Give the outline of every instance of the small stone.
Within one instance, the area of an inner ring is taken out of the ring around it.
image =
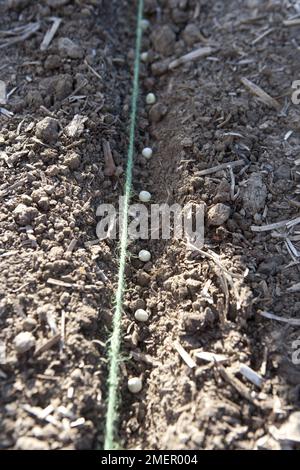
[[[168,68],[168,62],[166,61],[157,61],[159,62],[154,62],[151,66],[151,71],[154,76],[160,76],[167,72]]]
[[[36,130],[35,134],[37,138],[43,141],[44,143],[49,144],[54,144],[57,142],[58,138],[58,122],[55,118],[47,117],[42,120],[38,122],[36,126]]]
[[[194,294],[200,291],[202,284],[201,282],[195,279],[189,278],[191,279],[186,279],[185,284],[186,282],[186,286],[192,294]]]
[[[13,214],[17,223],[21,225],[30,225],[30,224],[34,218],[38,215],[38,213],[37,209],[33,207],[29,207],[23,204],[20,204],[14,209]]]
[[[163,25],[165,26],[155,28],[152,34],[151,33],[151,38],[155,51],[159,53],[164,56],[171,55],[174,51],[176,36],[173,30],[167,25]]]
[[[219,226],[225,223],[228,219],[230,215],[231,210],[229,206],[226,205],[221,203],[217,203],[210,208],[207,215],[208,224],[211,225],[215,226]]]
[[[37,204],[41,210],[47,211],[49,208],[49,198],[45,196],[46,197],[42,197],[37,203]]]
[[[194,24],[188,24],[185,28],[182,34],[182,37],[185,42],[188,46],[194,46],[192,45],[200,40],[201,40],[201,35],[198,27]]]
[[[16,442],[15,447],[17,450],[49,450],[50,448],[48,443],[40,440],[33,437],[22,436],[18,438]]]
[[[166,106],[162,103],[155,103],[151,108],[149,112],[149,118],[151,122],[156,123],[157,123],[162,120],[162,119],[167,113],[167,106]]]
[[[82,373],[81,369],[77,368],[73,370],[70,375],[71,379],[77,382],[81,380],[82,380]]]
[[[71,170],[75,170],[79,168],[81,161],[80,155],[79,154],[75,152],[72,152],[66,156],[64,160],[65,165],[67,165]]]
[[[128,388],[130,392],[135,394],[140,392],[142,389],[142,382],[141,378],[137,377],[133,377],[128,380]]]
[[[36,341],[33,335],[29,332],[21,332],[15,337],[14,341],[14,345],[16,350],[18,354],[22,354],[26,352],[35,347]]]
[[[28,317],[23,320],[22,326],[25,331],[31,331],[35,329],[37,325],[37,323],[35,319],[31,317]]]
[[[146,303],[144,299],[139,298],[139,299],[134,300],[130,305],[130,308],[134,311],[138,310],[139,309],[145,309],[146,307]]]
[[[257,213],[264,208],[266,201],[267,194],[267,190],[266,186],[263,182],[262,177],[260,173],[253,173],[248,180],[245,188],[243,189],[242,194],[243,207],[249,211],[253,215]]]
[[[55,98],[58,100],[62,100],[68,97],[73,91],[73,79],[71,75],[69,74],[63,74],[56,77],[55,84],[55,90],[54,88]]]
[[[142,271],[138,271],[136,280],[137,284],[143,287],[149,286],[150,281],[151,279],[150,275],[146,272]]]
[[[82,48],[77,44],[69,38],[65,37],[59,39],[58,44],[58,48],[61,55],[66,56],[72,59],[79,59],[83,58],[84,54],[84,52]]]
[[[60,67],[62,62],[60,57],[57,55],[49,55],[46,59],[44,65],[45,69],[51,71],[59,68]]]

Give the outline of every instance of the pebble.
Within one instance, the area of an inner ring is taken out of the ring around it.
[[[147,147],[145,147],[142,152],[142,154],[146,159],[150,159],[152,156],[153,152],[151,148]]]
[[[154,76],[160,76],[167,72],[168,68],[169,61],[163,60],[165,61],[160,61],[154,62],[151,66],[151,71]]]
[[[149,317],[148,313],[145,310],[141,309],[136,310],[136,311],[134,315],[136,320],[141,322],[145,322],[148,321]]]
[[[139,256],[140,261],[146,262],[150,261],[151,257],[151,253],[147,250],[142,250],[140,251],[138,256]]]
[[[194,24],[188,24],[185,28],[182,34],[182,37],[185,42],[188,46],[193,46],[193,44],[197,42],[201,39],[201,35],[198,27]]]
[[[82,48],[77,44],[69,38],[65,37],[61,37],[58,42],[58,46],[59,52],[63,55],[68,57],[72,59],[79,59],[83,58],[84,54],[84,52]]]
[[[43,143],[50,144],[54,144],[57,142],[58,138],[58,122],[56,119],[49,117],[45,117],[45,118],[38,122],[36,126],[36,130],[35,134],[37,138],[43,141]]]
[[[153,105],[149,112],[149,118],[151,122],[156,123],[157,123],[162,120],[162,119],[167,113],[167,106],[162,103],[157,103]]]
[[[18,224],[23,225],[30,225],[30,224],[34,218],[38,215],[38,213],[37,209],[33,207],[29,207],[24,204],[18,204],[16,208],[14,209],[13,214],[15,219]]]
[[[49,450],[50,448],[49,444],[47,442],[37,439],[33,437],[26,436],[22,436],[18,438],[16,442],[15,447],[17,450]]]
[[[142,202],[149,202],[151,198],[151,194],[147,191],[141,191],[139,194],[139,200]]]
[[[79,168],[81,161],[80,155],[79,154],[75,152],[71,152],[66,156],[64,160],[64,164],[68,166],[71,170],[75,170]]]
[[[138,393],[142,390],[142,380],[138,377],[133,377],[128,380],[128,389],[130,392],[135,394]]]
[[[33,318],[32,317],[28,317],[23,320],[22,326],[25,331],[31,331],[35,329],[37,325],[37,321]]]
[[[265,205],[267,196],[267,190],[266,186],[263,182],[262,177],[260,173],[253,173],[248,180],[245,188],[243,189],[242,194],[243,208],[249,210],[252,215],[253,215],[263,209]]]
[[[34,347],[35,347],[36,341],[33,335],[29,332],[21,332],[15,337],[14,341],[14,345],[16,350],[18,354],[22,354],[28,351]]]
[[[146,272],[143,270],[139,270],[136,277],[136,283],[141,286],[144,287],[149,286],[151,279],[150,275]]]
[[[156,102],[156,98],[154,94],[152,93],[148,93],[146,96],[146,103],[150,105],[155,103]]]
[[[207,215],[208,224],[211,225],[215,226],[219,226],[226,222],[228,219],[230,215],[231,210],[229,206],[226,205],[221,203],[217,203],[210,208]]]
[[[155,51],[164,56],[171,55],[174,51],[176,36],[173,30],[167,25],[155,28],[151,36],[151,40],[153,44]]]

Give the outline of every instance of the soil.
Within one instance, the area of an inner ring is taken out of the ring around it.
[[[299,339],[299,326],[290,323],[299,313],[299,233],[296,226],[258,232],[254,228],[299,217],[299,105],[293,104],[291,83],[299,78],[297,34],[300,26],[285,26],[282,21],[300,14],[298,2],[268,0],[259,1],[145,0],[145,17],[151,22],[143,37],[143,51],[148,51],[148,61],[141,63],[141,89],[133,182],[133,201],[137,203],[139,190],[149,190],[155,203],[202,204],[205,209],[205,238],[202,250],[192,249],[188,239],[138,240],[130,243],[127,266],[123,324],[119,434],[121,446],[126,449],[291,449],[299,447],[300,366],[292,360],[295,341]],[[107,349],[117,277],[118,241],[96,239],[96,209],[100,202],[116,204],[124,186],[134,48],[136,2],[97,0],[47,0],[39,3],[28,0],[0,1],[6,34],[0,31],[1,77],[10,95],[6,103],[1,103],[0,163],[1,175],[1,290],[0,311],[1,449],[92,449],[102,447],[107,385]],[[168,70],[171,61],[203,46],[211,49],[202,57]],[[54,16],[62,20],[46,51],[39,48]],[[276,100],[267,105],[249,90],[245,77]],[[263,378],[260,388],[240,373],[240,365],[250,367]],[[135,396],[127,390],[127,379],[133,376],[143,378],[143,390]],[[205,362],[196,355],[207,352],[226,356],[221,363]],[[135,309],[144,307],[151,316],[146,324],[135,322]],[[142,247],[151,251],[151,261],[144,265],[136,256]],[[153,159],[145,160],[140,153],[145,146],[153,147]],[[144,105],[147,92],[154,92],[158,101],[153,105]],[[279,316],[286,322],[265,318],[266,312]],[[114,162],[112,170],[107,160],[110,147]],[[218,166],[217,170],[203,176],[203,171]],[[25,30],[6,33],[23,25]],[[229,170],[227,164],[239,162]],[[190,356],[186,360],[180,347]]]

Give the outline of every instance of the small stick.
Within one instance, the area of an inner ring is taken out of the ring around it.
[[[197,358],[206,362],[223,363],[228,361],[228,359],[226,356],[222,354],[218,354],[204,351],[199,351],[201,352],[196,352],[195,355]]]
[[[284,20],[283,23],[284,26],[296,26],[300,25],[300,18],[295,18],[297,19]]]
[[[271,313],[272,312],[261,311],[263,312],[258,312],[259,314],[265,318],[272,319],[270,320],[275,320],[280,322],[289,324],[295,326],[300,326],[300,319],[288,318],[281,317]]]
[[[193,61],[201,57],[204,57],[211,54],[213,50],[211,47],[207,46],[205,47],[201,47],[198,49],[182,56],[181,57],[170,62],[169,67],[168,65],[169,70],[173,69],[177,67],[190,61]]]
[[[61,22],[61,18],[56,17],[52,17],[51,19],[53,22],[52,26],[50,28],[46,33],[40,46],[40,50],[43,51],[47,50],[57,31]]]
[[[192,358],[187,352],[181,345],[178,341],[174,341],[173,345],[183,360],[188,366],[188,367],[192,368],[196,367],[196,363],[195,362]]]
[[[103,144],[104,160],[105,164],[104,173],[105,176],[112,176],[115,174],[116,170],[116,166],[114,162],[109,142],[105,140],[103,140]]]
[[[253,225],[251,226],[251,230],[255,232],[259,232],[270,231],[276,229],[285,227],[289,228],[300,223],[300,216],[296,218],[291,220],[286,220],[266,225],[262,226],[257,226]]]
[[[277,110],[281,109],[280,108],[280,105],[278,101],[273,98],[261,88],[243,76],[241,79],[242,84],[254,95],[258,97],[262,102],[268,106]]]
[[[57,344],[60,340],[61,338],[61,334],[59,333],[52,337],[39,347],[35,350],[34,356],[36,356],[44,352],[49,349],[53,346]]]
[[[251,44],[254,45],[269,34],[274,31],[274,28],[271,28],[267,30],[260,35],[255,39],[253,40]]]
[[[260,388],[261,388],[263,382],[263,378],[256,372],[251,368],[248,366],[244,364],[241,364],[240,367],[239,372],[247,379],[255,385]]]
[[[234,161],[225,163],[212,167],[208,169],[202,170],[198,172],[196,172],[196,176],[204,176],[212,174],[224,169],[237,167],[245,164],[245,161],[243,160],[236,160],[238,161]]]
[[[65,343],[65,310],[63,309],[61,313],[61,351],[63,350]]]
[[[227,382],[244,398],[256,406],[260,407],[259,403],[253,398],[252,397],[249,391],[245,385],[242,382],[237,379],[227,370],[221,365],[217,365],[217,369],[218,369],[222,378]]]

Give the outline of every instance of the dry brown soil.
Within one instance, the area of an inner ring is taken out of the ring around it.
[[[292,361],[293,342],[300,337],[299,326],[261,316],[266,311],[287,320],[299,317],[299,233],[296,226],[256,232],[251,228],[299,217],[299,105],[293,104],[291,83],[299,78],[299,26],[285,26],[283,21],[300,13],[298,2],[269,0],[226,1],[182,0],[145,0],[145,17],[151,22],[143,37],[143,51],[148,51],[148,60],[141,65],[141,87],[133,180],[133,201],[137,203],[139,190],[149,190],[155,203],[205,204],[205,239],[202,251],[187,248],[189,240],[140,240],[130,243],[126,274],[122,345],[119,439],[125,449],[287,449],[299,446],[300,367]],[[0,234],[0,313],[1,449],[89,449],[102,447],[107,387],[107,349],[117,277],[118,241],[96,241],[96,208],[100,202],[116,204],[124,188],[134,48],[136,2],[117,0],[44,0],[13,0],[0,2],[0,15],[3,19],[0,34],[0,77],[10,94],[0,116]],[[207,55],[168,71],[170,61],[200,47],[211,47]],[[245,77],[275,99],[279,106],[267,106],[245,86]],[[46,51],[39,48],[54,16],[63,20]],[[241,364],[249,366],[263,378],[260,388],[240,374]],[[127,379],[137,375],[143,378],[143,391],[135,396],[127,391]],[[108,141],[117,169],[109,177],[102,144]],[[224,363],[205,362],[196,355],[203,351],[227,356]],[[151,317],[145,325],[134,321],[135,309],[146,308]],[[136,256],[141,248],[151,250],[151,262],[143,265]],[[155,106],[145,106],[145,95],[151,91],[158,97]],[[153,148],[153,158],[148,162],[140,154],[145,145]],[[178,352],[178,342],[195,363],[188,365]],[[19,333],[27,333],[28,350],[22,353]],[[76,114],[80,124],[73,133],[69,126]],[[217,171],[204,176],[201,171],[223,164]],[[224,164],[241,160],[231,171]]]

